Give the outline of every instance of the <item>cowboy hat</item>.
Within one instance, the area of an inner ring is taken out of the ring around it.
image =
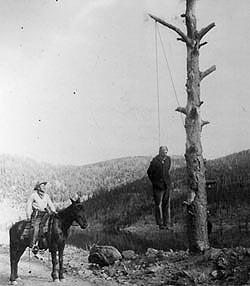
[[[46,182],[40,182],[42,183],[38,182],[37,182],[34,188],[34,190],[41,190],[41,185],[45,185],[48,183]]]

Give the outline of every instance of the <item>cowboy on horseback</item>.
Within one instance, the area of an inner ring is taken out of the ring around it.
[[[76,200],[71,199],[71,204],[63,209],[57,211],[57,215],[44,215],[49,217],[49,226],[46,237],[48,237],[47,246],[51,255],[52,269],[51,276],[54,282],[64,281],[64,276],[63,257],[66,240],[69,234],[69,229],[73,224],[75,222],[83,229],[87,228],[88,224],[85,214],[85,208],[83,203],[82,203],[79,198]],[[12,225],[9,231],[10,241],[10,246],[9,250],[10,258],[10,285],[17,285],[18,273],[18,264],[26,248],[30,246],[30,240],[29,236],[30,230],[29,226],[31,221],[25,220],[21,220]],[[37,195],[32,195],[30,199],[32,206],[33,201],[37,199]],[[43,188],[41,184],[37,184],[35,188],[39,190]],[[53,205],[47,202],[45,205]],[[27,209],[31,210],[28,214],[32,211],[32,207]],[[45,206],[41,209],[44,210]],[[27,230],[25,235],[25,229]],[[46,194],[44,194],[45,198]]]
[[[47,183],[48,182],[37,182],[34,188],[34,191],[31,195],[27,202],[26,209],[27,220],[31,220],[31,225],[33,229],[33,234],[30,242],[30,246],[28,247],[32,248],[32,251],[36,256],[39,249],[37,245],[38,238],[40,225],[44,216],[49,212],[56,213],[56,210],[54,205],[49,196],[45,191],[45,187]]]

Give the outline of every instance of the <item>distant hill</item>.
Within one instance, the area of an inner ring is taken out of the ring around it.
[[[53,200],[59,205],[77,194],[85,198],[89,198],[86,202],[88,216],[94,219],[110,224],[126,225],[142,216],[152,212],[152,202],[151,185],[146,175],[146,171],[152,158],[148,156],[142,156],[122,158],[81,166],[56,166],[44,163],[39,163],[34,160],[15,156],[5,155],[0,155],[0,201],[7,199],[17,207],[23,207],[37,180],[45,180],[49,182],[48,190],[51,195]],[[213,160],[207,161],[207,165],[206,178],[217,180],[219,187],[220,194],[223,194],[220,199],[235,201],[244,196],[245,202],[250,197],[248,190],[250,186],[250,150],[244,151]],[[186,170],[184,156],[172,156],[172,166],[171,175],[174,183],[175,189],[173,204],[178,210],[178,204],[184,199],[185,193]],[[209,201],[218,200],[218,197],[214,197],[209,194]],[[238,192],[235,198],[236,191]]]
[[[72,196],[79,195],[86,198],[94,193],[98,193],[105,190],[110,190],[116,187],[128,184],[145,176],[147,168],[151,159],[149,156],[142,156],[122,158],[81,166],[56,166],[45,163],[39,163],[32,159],[15,156],[5,155],[0,155],[0,201],[5,198],[10,199],[15,204],[22,205],[26,200],[28,196],[31,192],[36,182],[45,180],[49,182],[48,190],[54,201],[59,202],[66,201]],[[184,165],[184,158],[179,156],[174,156],[173,163],[173,169]]]
[[[224,185],[228,185],[236,183],[240,183],[246,185],[250,183],[250,149],[246,150],[216,159],[208,161],[207,164],[207,177],[216,178],[221,181]]]

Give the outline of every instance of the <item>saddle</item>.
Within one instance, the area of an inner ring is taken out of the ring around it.
[[[38,243],[39,249],[47,249],[49,241],[48,242],[49,234],[48,236],[50,227],[51,217],[49,213],[46,213],[43,217],[41,221],[39,226]],[[33,234],[33,227],[30,220],[28,220],[23,229],[22,234],[20,238],[23,239],[27,239],[32,240]]]

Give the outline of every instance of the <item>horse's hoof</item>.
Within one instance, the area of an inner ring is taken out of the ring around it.
[[[17,280],[15,281],[19,281],[23,280],[19,277],[15,279]]]
[[[9,281],[9,285],[17,285],[18,283],[18,282],[14,280],[15,281]]]
[[[64,283],[62,282],[66,282],[66,279],[65,278],[61,278],[60,281],[60,282]]]
[[[60,282],[60,280],[58,279],[54,279],[53,282]]]

